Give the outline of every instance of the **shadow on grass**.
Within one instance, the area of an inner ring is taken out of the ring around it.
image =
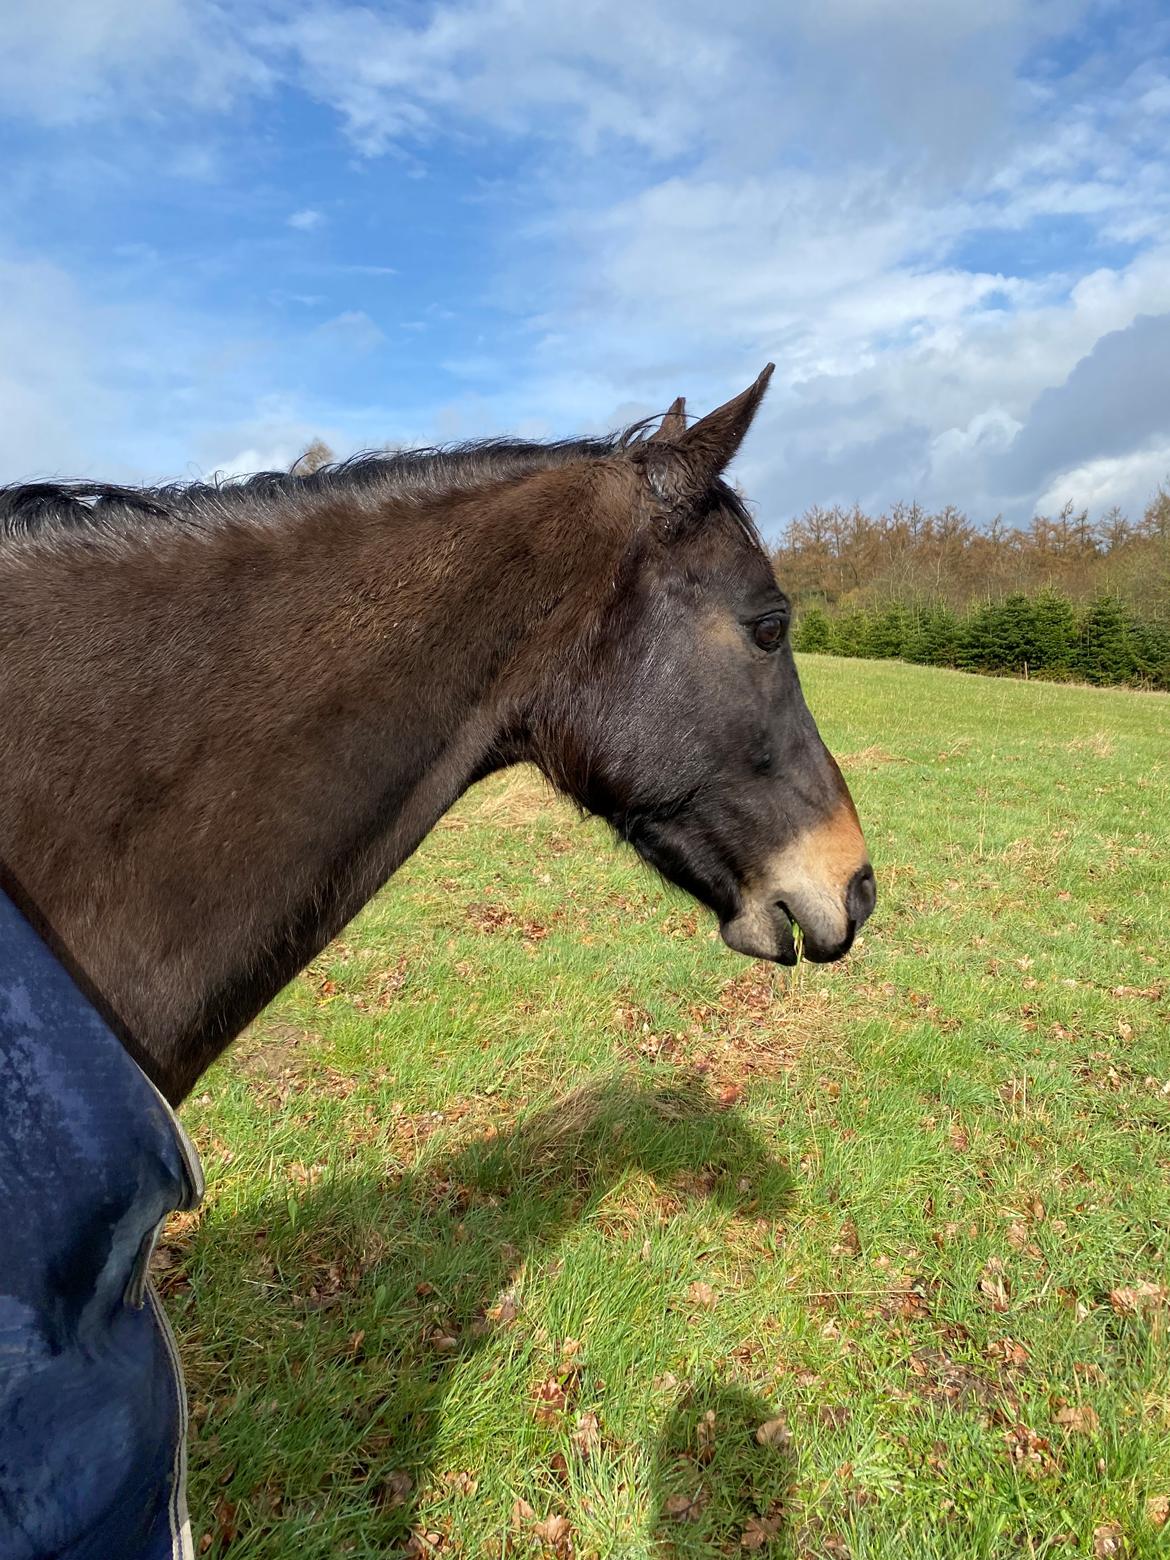
[[[783,1504],[795,1470],[786,1428],[765,1400],[741,1386],[709,1376],[684,1387],[657,1444],[654,1473],[655,1517],[652,1529],[662,1556],[707,1557],[729,1553],[777,1554],[784,1536]]]
[[[192,1502],[194,1533],[212,1535],[204,1553],[333,1555],[521,1552],[571,1553],[564,1530],[537,1527],[546,1512],[571,1509],[578,1479],[606,1479],[605,1459],[622,1455],[606,1438],[605,1386],[590,1370],[587,1338],[578,1349],[531,1326],[524,1308],[530,1286],[573,1283],[572,1258],[558,1259],[555,1245],[583,1220],[598,1220],[627,1245],[698,1199],[753,1218],[778,1216],[790,1198],[792,1179],[737,1113],[721,1109],[699,1081],[681,1076],[664,1088],[622,1076],[578,1089],[498,1135],[478,1138],[450,1155],[436,1155],[396,1180],[341,1176],[306,1188],[294,1201],[275,1191],[246,1212],[210,1208],[166,1284],[193,1397]],[[781,1437],[764,1448],[754,1438],[769,1405],[714,1377],[682,1385],[655,1448],[626,1448],[652,1464],[653,1544],[663,1554],[714,1555],[757,1536],[766,1553],[775,1534],[788,1461]],[[463,1542],[459,1500],[475,1496],[472,1480],[514,1514],[509,1534]],[[494,1435],[518,1444],[528,1483],[513,1490],[491,1458]],[[606,1313],[606,1268],[588,1274],[590,1314]],[[504,1385],[515,1412],[505,1426],[483,1422]],[[450,1465],[461,1437],[474,1436],[478,1467]],[[468,1364],[477,1358],[493,1389],[477,1396]],[[623,1185],[651,1178],[624,1203]],[[459,1433],[443,1432],[456,1413]]]

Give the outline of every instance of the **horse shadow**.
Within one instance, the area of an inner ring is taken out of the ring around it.
[[[511,1509],[511,1527],[481,1553],[634,1554],[571,1535],[544,1515],[568,1504],[578,1475],[606,1479],[605,1407],[578,1341],[550,1338],[528,1322],[524,1296],[533,1284],[555,1286],[574,1258],[556,1251],[581,1221],[634,1218],[619,1234],[631,1242],[644,1232],[617,1191],[632,1177],[650,1177],[661,1223],[696,1201],[751,1218],[776,1218],[791,1201],[792,1177],[738,1112],[721,1108],[700,1080],[680,1073],[663,1087],[621,1075],[580,1088],[500,1133],[483,1135],[398,1177],[339,1176],[309,1184],[294,1200],[275,1190],[248,1208],[209,1207],[166,1283],[192,1399],[191,1502],[197,1549],[213,1557],[231,1551],[299,1556],[472,1554],[459,1537],[459,1499],[495,1477],[489,1452],[474,1470],[451,1469],[444,1423],[483,1411],[472,1363],[507,1373],[535,1476],[527,1491],[495,1487],[496,1508]],[[792,1471],[785,1435],[768,1403],[715,1369],[699,1378],[665,1384],[673,1399],[653,1445],[626,1446],[626,1470],[633,1466],[650,1519],[641,1553],[699,1557],[755,1549],[776,1554],[782,1531],[781,1502]],[[433,1528],[420,1526],[418,1504],[426,1491]],[[237,1283],[222,1282],[228,1262],[239,1272]]]

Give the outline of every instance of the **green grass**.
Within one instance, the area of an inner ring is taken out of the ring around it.
[[[192,1396],[191,1499],[197,1550],[236,1557],[428,1555],[958,1557],[1165,1554],[1162,1497],[1170,1494],[1170,1381],[1165,1287],[1170,1280],[1170,837],[1170,697],[984,679],[899,665],[807,658],[802,669],[810,702],[852,785],[879,875],[879,910],[845,964],[786,972],[740,960],[719,943],[711,921],[519,771],[479,787],[324,957],[290,986],[185,1109],[210,1182],[201,1212],[172,1221],[161,1269]]]

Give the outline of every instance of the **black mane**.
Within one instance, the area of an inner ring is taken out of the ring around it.
[[[0,538],[77,533],[122,533],[131,519],[197,524],[232,513],[246,513],[273,501],[383,489],[387,497],[424,498],[518,478],[578,460],[606,457],[636,442],[646,426],[645,422],[609,436],[569,439],[544,443],[502,438],[396,452],[365,452],[307,473],[273,471],[209,482],[194,481],[152,486],[127,486],[86,481],[44,481],[0,487]]]

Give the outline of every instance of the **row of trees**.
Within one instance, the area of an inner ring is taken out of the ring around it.
[[[775,572],[797,607],[796,649],[863,657],[892,658],[977,671],[1170,689],[1170,491],[1162,488],[1137,522],[1113,508],[1096,522],[1069,506],[1055,516],[1037,516],[1024,527],[1008,527],[998,520],[982,529],[954,506],[931,512],[911,503],[871,516],[859,508],[813,508],[791,523],[774,553]]]
[[[1012,528],[997,520],[982,528],[953,506],[930,512],[917,505],[898,505],[881,515],[870,515],[858,508],[813,508],[791,523],[773,555],[778,575],[795,602],[827,607],[938,601],[957,611],[1016,592],[1032,596],[1048,587],[1081,604],[1109,594],[1123,600],[1137,617],[1158,622],[1170,618],[1170,492],[1161,490],[1138,521],[1132,521],[1115,508],[1093,523],[1086,512],[1067,507],[1055,516],[1036,516],[1026,527]]]
[[[909,606],[900,602],[848,606],[833,614],[816,604],[798,612],[793,645],[801,651],[873,658],[891,658],[994,674],[1013,674],[1105,684],[1125,684],[1170,690],[1170,622],[1139,618],[1117,595],[1103,595],[1080,607],[1058,590],[1047,588],[1033,595],[1017,592],[958,611],[939,600]]]

